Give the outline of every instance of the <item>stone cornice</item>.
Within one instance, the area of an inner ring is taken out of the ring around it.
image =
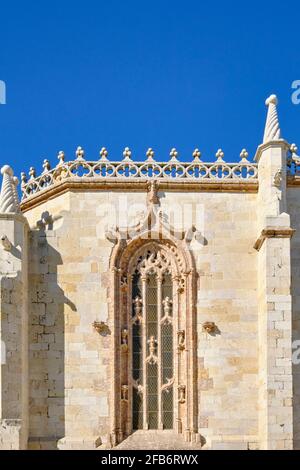
[[[256,153],[254,157],[254,161],[257,163],[259,162],[261,155],[263,151],[269,148],[276,148],[280,147],[286,150],[289,150],[290,146],[290,145],[286,140],[282,139],[279,140],[267,142],[258,146]]]
[[[254,245],[254,250],[255,248],[258,252],[262,246],[264,242],[267,238],[292,238],[293,234],[295,233],[295,229],[293,229],[290,227],[267,227],[262,230],[260,235],[258,239],[256,241]]]
[[[123,178],[98,178],[78,178],[74,177],[62,181],[52,185],[30,196],[21,202],[21,209],[23,213],[49,200],[69,191],[125,191],[133,192],[146,191],[149,183],[149,179]],[[184,179],[168,180],[161,179],[157,180],[160,190],[194,192],[214,191],[225,192],[247,192],[256,193],[258,189],[258,181],[249,179],[205,179],[198,181]]]

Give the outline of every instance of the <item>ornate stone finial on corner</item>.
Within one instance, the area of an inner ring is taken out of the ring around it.
[[[78,146],[80,147],[77,147],[76,154],[76,160],[84,160],[84,155],[85,153],[82,147]]]
[[[177,152],[176,148],[172,148],[170,152],[170,157],[171,157],[170,161],[174,161],[176,162],[178,161],[177,156],[178,156],[178,152]]]
[[[267,116],[264,134],[263,143],[266,143],[272,141],[281,140],[281,133],[278,116],[277,112],[277,108],[278,100],[276,95],[272,94],[267,99],[265,103],[268,108]]]
[[[48,159],[44,159],[43,164],[43,173],[48,173],[46,172],[50,171],[51,168],[50,163]]]
[[[17,191],[17,186],[19,182],[17,178],[14,176],[13,171],[11,167],[6,165],[1,168],[1,174],[3,175],[3,179],[1,191],[0,196],[0,213],[19,213],[20,211],[19,199]]]
[[[224,153],[222,149],[218,149],[215,155],[217,158],[217,163],[225,163],[224,158],[223,160],[224,154]]]
[[[155,180],[150,180],[147,185],[148,194],[147,197],[147,202],[148,204],[159,205],[160,203],[159,197],[158,194],[159,189],[159,185],[158,181],[154,179]]]
[[[108,161],[107,155],[108,157],[108,152],[106,148],[104,147],[102,147],[99,153],[100,157],[101,157],[100,160],[103,161]]]
[[[193,159],[194,157],[193,163],[202,163],[201,158],[200,160],[201,154],[201,153],[198,148],[196,148],[193,153]]]
[[[248,155],[249,155],[246,149],[242,149],[241,153],[240,154],[241,161],[239,162],[244,163],[249,163],[248,159]]]
[[[65,160],[65,153],[63,151],[59,151],[58,155],[57,157],[59,161],[58,165],[60,165],[64,164]]]
[[[154,161],[154,152],[152,148],[148,148],[147,153],[146,151],[147,161]]]
[[[129,147],[127,147],[124,149],[123,156],[124,157],[123,161],[127,161],[132,162],[131,155],[131,149],[130,151]]]

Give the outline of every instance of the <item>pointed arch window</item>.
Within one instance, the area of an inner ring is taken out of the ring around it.
[[[113,284],[115,295],[113,304],[115,341],[113,393],[111,403],[115,406],[112,425],[112,441],[113,445],[121,441],[135,430],[144,429],[173,430],[183,434],[186,440],[191,440],[197,433],[197,395],[195,375],[196,367],[195,319],[193,302],[194,294],[193,271],[187,268],[191,265],[189,254],[182,255],[174,244],[167,240],[157,241],[145,241],[140,239],[135,243],[129,244],[122,250],[116,251]]]

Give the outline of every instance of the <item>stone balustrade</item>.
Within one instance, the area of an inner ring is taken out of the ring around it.
[[[224,152],[220,148],[216,154],[216,160],[210,163],[201,161],[201,154],[199,150],[195,149],[192,162],[181,162],[178,158],[178,153],[175,148],[171,149],[169,162],[157,162],[154,158],[154,152],[151,148],[146,152],[147,159],[143,162],[132,161],[130,148],[125,148],[122,161],[109,161],[107,149],[101,148],[99,161],[89,161],[84,158],[84,150],[78,146],[75,161],[65,161],[65,154],[61,151],[58,155],[58,163],[52,170],[49,160],[44,160],[42,174],[37,177],[35,168],[31,167],[29,173],[29,177],[23,172],[21,176],[22,183],[21,188],[23,201],[48,187],[70,178],[82,178],[105,179],[109,178],[126,179],[137,178],[145,180],[154,179],[175,180],[173,179],[196,180],[235,180],[239,179],[257,181],[257,164],[248,160],[248,153],[244,148],[240,155],[240,162],[228,163],[224,160]]]

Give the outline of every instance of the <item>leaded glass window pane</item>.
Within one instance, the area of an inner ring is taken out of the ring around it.
[[[133,302],[132,317],[132,355],[133,401],[132,405],[133,417],[133,429],[141,429],[145,425],[150,429],[157,429],[161,426],[165,429],[173,429],[173,422],[174,392],[173,388],[174,376],[174,365],[173,338],[174,334],[173,317],[173,283],[171,274],[167,271],[163,271],[162,265],[158,265],[157,271],[152,268],[147,271],[142,285],[141,275],[137,270],[134,274],[132,280],[132,298]],[[149,252],[146,259],[154,256]],[[138,390],[139,385],[142,389]],[[154,257],[157,258],[157,252]]]

